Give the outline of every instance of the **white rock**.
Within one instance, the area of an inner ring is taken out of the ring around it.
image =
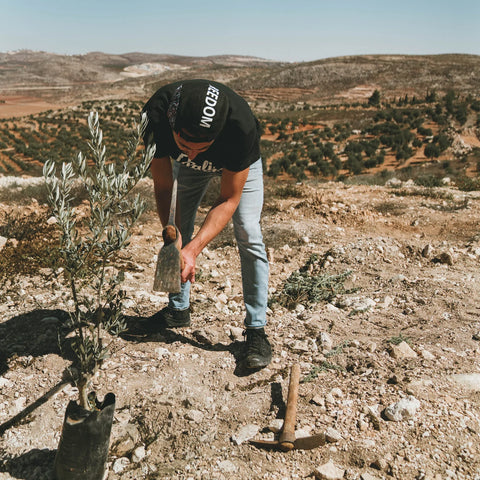
[[[296,340],[291,346],[291,347],[293,351],[303,353],[311,351],[308,344],[308,340]]]
[[[271,419],[273,420],[269,423],[269,427],[268,428],[273,432],[278,432],[282,429],[284,421],[282,420],[284,419]]]
[[[430,352],[426,350],[422,350],[421,353],[422,358],[426,360],[435,360],[436,357]]]
[[[112,469],[114,473],[120,473],[130,464],[130,460],[126,457],[122,457],[117,459],[116,459],[113,464]]]
[[[344,395],[341,389],[337,387],[335,387],[330,391],[331,395],[338,398],[342,398]]]
[[[228,296],[223,292],[217,295],[217,300],[222,303],[225,304],[227,304],[228,300]]]
[[[378,306],[382,308],[386,309],[391,306],[394,301],[394,297],[388,295],[386,296],[385,296],[383,300]]]
[[[238,469],[236,465],[232,462],[229,460],[223,460],[225,461],[220,461],[218,462],[218,466],[219,470],[225,473],[233,473],[237,471]]]
[[[456,383],[470,390],[475,391],[480,391],[480,373],[471,373],[469,374],[455,374],[451,376],[452,380]]]
[[[200,423],[203,419],[204,418],[204,414],[201,411],[193,409],[191,410],[189,410],[185,416],[186,419],[192,421],[196,423]]]
[[[145,448],[144,446],[140,446],[136,448],[135,449],[132,454],[132,462],[137,463],[138,463],[146,457],[146,453]]]
[[[57,219],[53,216],[52,216],[48,218],[47,223],[49,225],[55,224],[57,223]]]
[[[328,333],[325,332],[321,332],[319,336],[319,341],[322,348],[327,350],[331,350],[333,347],[333,341]]]
[[[12,386],[13,385],[11,381],[3,377],[0,377],[0,388],[7,387],[7,388]]]
[[[378,477],[371,474],[367,472],[365,472],[361,474],[361,480],[378,480]]]
[[[244,340],[243,334],[244,330],[243,328],[234,326],[228,326],[227,329],[228,335],[232,340],[240,342]]]
[[[155,354],[158,359],[166,358],[166,357],[170,356],[171,352],[166,348],[162,347],[157,347],[155,350]]]
[[[145,291],[143,296],[142,294],[140,298],[144,298],[144,297],[148,296],[149,301],[154,304],[158,304],[167,303],[168,301],[168,297],[164,295],[156,295],[154,294],[148,295]]]
[[[338,308],[334,305],[330,303],[329,302],[326,306],[326,310],[332,312],[338,312],[341,310]]]
[[[315,405],[322,406],[322,408],[325,404],[325,400],[323,396],[319,394],[317,394],[312,398],[311,402],[315,404]]]
[[[400,187],[403,183],[401,180],[394,177],[394,178],[389,179],[385,184],[387,187]]]
[[[376,303],[373,299],[366,297],[346,297],[339,300],[337,306],[341,308],[349,308],[356,312],[365,312],[371,309],[371,308],[375,307]]]
[[[253,424],[249,424],[240,428],[238,432],[232,436],[232,440],[235,445],[239,445],[253,438],[260,430],[259,426]]]
[[[401,343],[397,345],[393,345],[391,348],[391,353],[392,357],[399,360],[411,358],[416,358],[417,356],[416,352],[409,346],[407,342],[403,341]]]
[[[325,435],[325,437],[328,443],[336,443],[342,440],[342,437],[340,433],[335,429],[331,427],[330,427],[326,430]]]
[[[295,438],[303,438],[310,437],[311,435],[312,427],[308,426],[305,426],[301,428],[295,430]]]
[[[297,314],[305,312],[306,308],[305,306],[301,304],[297,304],[295,308],[295,310]]]
[[[396,403],[392,404],[385,409],[385,415],[389,420],[398,422],[404,420],[408,420],[414,417],[417,410],[420,406],[420,402],[414,397],[410,395],[406,398],[402,399]]]
[[[316,477],[322,480],[341,480],[344,476],[345,470],[335,465],[331,458],[327,463],[315,469],[314,473]]]

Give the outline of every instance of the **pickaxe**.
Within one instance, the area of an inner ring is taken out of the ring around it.
[[[265,440],[250,440],[250,443],[258,447],[274,449],[277,448],[283,451],[289,451],[293,449],[309,450],[325,444],[326,442],[324,433],[306,437],[295,438],[295,432],[296,416],[298,393],[299,387],[300,369],[299,365],[295,363],[291,368],[286,411],[284,422],[278,440],[271,441]]]

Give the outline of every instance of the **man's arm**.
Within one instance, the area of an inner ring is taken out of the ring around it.
[[[185,266],[182,272],[182,281],[194,281],[195,275],[195,266],[196,258],[206,245],[217,235],[221,232],[233,215],[239,204],[243,189],[249,173],[248,168],[239,172],[234,172],[223,168],[220,189],[220,194],[207,215],[203,224],[197,234],[182,250],[182,254],[185,262]]]
[[[163,227],[165,227],[168,222],[173,182],[172,175],[172,165],[170,157],[163,157],[161,158],[153,158],[151,165],[151,172],[154,184],[154,191],[157,209],[158,214]]]

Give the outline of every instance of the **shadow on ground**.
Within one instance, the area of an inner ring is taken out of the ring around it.
[[[65,356],[60,350],[59,344],[63,344],[68,333],[69,316],[68,312],[58,309],[52,310],[38,309],[30,312],[13,317],[9,320],[0,324],[0,375],[3,375],[9,368],[9,362],[13,361],[18,358],[24,362],[28,362],[28,357],[39,357],[47,354],[54,353]]]
[[[211,343],[206,339],[201,338],[197,339],[182,334],[180,330],[176,330],[169,328],[157,322],[155,328],[151,328],[154,317],[126,316],[127,331],[120,335],[126,341],[142,343],[145,342],[156,341],[167,344],[178,342],[191,345],[202,350],[218,352],[228,352],[234,357],[236,364],[234,374],[239,377],[249,376],[262,369],[250,369],[246,367],[244,359],[244,342],[233,341],[231,344],[219,343]]]
[[[56,451],[47,449],[34,449],[16,457],[4,458],[0,459],[0,473],[6,473],[10,474],[12,478],[22,480],[54,480],[54,462]]]

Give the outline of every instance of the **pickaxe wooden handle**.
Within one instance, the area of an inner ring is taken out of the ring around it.
[[[303,437],[296,439],[295,434],[297,407],[299,388],[300,368],[298,364],[294,364],[291,368],[286,411],[283,427],[278,440],[273,441],[263,440],[251,440],[250,442],[258,447],[267,448],[277,448],[283,451],[289,451],[293,449],[298,449],[305,450],[312,449],[325,444],[325,434],[319,434],[308,437]]]
[[[299,388],[300,368],[298,364],[294,364],[291,368],[288,392],[286,412],[283,427],[278,441],[279,443],[279,448],[284,451],[292,450],[295,446],[295,430],[297,409],[297,405]]]

